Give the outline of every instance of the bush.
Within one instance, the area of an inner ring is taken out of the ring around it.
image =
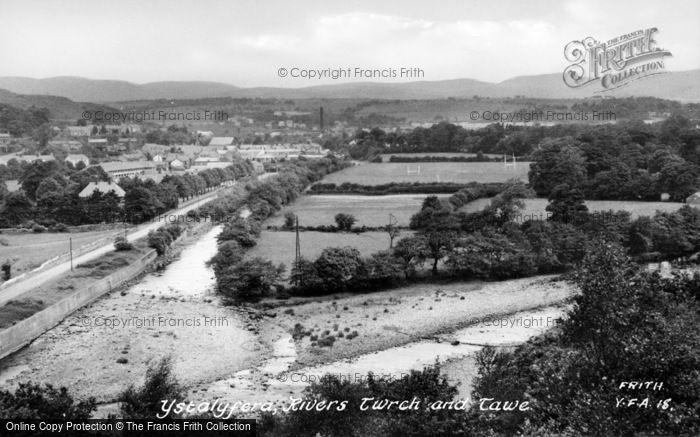
[[[154,419],[158,413],[162,416],[163,412],[162,408],[164,401],[177,403],[184,400],[184,391],[172,374],[172,366],[170,358],[164,358],[156,364],[148,368],[143,386],[137,389],[132,385],[119,395],[118,400],[121,404],[120,408],[123,419]],[[170,418],[177,417],[171,415]]]
[[[128,251],[133,249],[133,244],[128,241],[126,237],[122,236],[117,236],[114,242],[114,246],[116,251]]]
[[[224,268],[217,277],[217,288],[220,293],[234,301],[253,301],[258,299],[267,294],[273,286],[280,280],[285,269],[284,265],[275,266],[269,261],[257,257],[252,259],[243,261],[232,266]]]
[[[70,395],[65,387],[57,389],[49,384],[42,386],[38,384],[26,383],[20,383],[18,388],[13,393],[5,390],[0,391],[0,415],[3,419],[24,420],[38,420],[83,421],[90,419],[92,414],[96,409],[96,401],[92,397],[83,401],[77,401]]]
[[[33,232],[38,233],[42,233],[47,231],[47,229],[45,226],[38,224],[34,224],[31,229],[32,229]]]

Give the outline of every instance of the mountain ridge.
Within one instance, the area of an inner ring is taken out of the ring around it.
[[[564,84],[560,73],[538,75],[518,76],[495,83],[466,78],[451,79],[436,81],[388,82],[349,82],[307,86],[295,88],[267,87],[246,88],[219,82],[197,81],[163,81],[138,84],[129,81],[91,79],[74,76],[60,76],[42,79],[14,76],[0,77],[0,88],[21,95],[47,95],[65,97],[77,102],[107,103],[159,99],[188,99],[221,97],[244,98],[354,98],[407,100],[412,99],[461,98],[474,96],[499,98],[520,96],[535,98],[581,98],[596,96],[592,89],[581,88],[571,89]],[[630,82],[627,86],[605,93],[596,94],[618,97],[641,96],[655,97],[686,102],[700,102],[700,69],[670,72]]]

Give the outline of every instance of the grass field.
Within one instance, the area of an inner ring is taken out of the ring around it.
[[[529,162],[519,162],[516,167],[504,167],[503,163],[497,162],[482,163],[460,162],[431,162],[429,163],[365,163],[330,174],[323,179],[322,183],[334,183],[338,184],[346,182],[368,185],[376,185],[394,182],[452,182],[457,183],[480,182],[503,182],[513,178],[527,182],[527,174],[529,170]]]
[[[305,196],[290,206],[277,213],[264,224],[280,226],[284,223],[284,214],[289,211],[295,213],[299,218],[300,226],[335,225],[334,216],[339,213],[346,213],[354,215],[357,220],[355,226],[383,226],[388,224],[390,213],[394,215],[399,226],[408,226],[411,216],[420,210],[421,205],[426,196],[422,194],[409,194],[405,195],[368,196],[354,195],[319,195]],[[446,194],[438,197],[448,197]]]
[[[613,211],[622,210],[630,212],[632,219],[642,216],[653,216],[657,210],[667,212],[671,212],[675,211],[685,204],[681,203],[669,202],[616,201],[609,201],[589,200],[585,202],[590,212],[613,210]],[[546,198],[525,199],[525,208],[521,213],[523,217],[523,221],[530,217],[534,219],[547,219],[546,207],[548,203]],[[460,211],[471,212],[475,212],[481,210],[489,204],[490,199],[479,199],[464,206]]]
[[[365,256],[389,248],[389,236],[383,232],[368,232],[360,234],[342,233],[300,232],[301,255],[308,259],[315,259],[326,247],[338,247],[351,246],[357,249]],[[261,257],[271,261],[275,264],[284,263],[288,274],[293,264],[295,253],[295,232],[286,232],[263,231],[255,247],[247,252],[246,258]],[[408,235],[407,231],[401,235]]]
[[[12,275],[15,276],[38,267],[44,262],[54,257],[70,252],[69,238],[72,238],[73,251],[76,256],[80,254],[79,248],[105,237],[116,234],[118,230],[102,231],[71,233],[6,233],[0,234],[0,261],[9,260],[12,264]]]

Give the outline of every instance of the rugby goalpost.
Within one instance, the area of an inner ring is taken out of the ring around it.
[[[407,169],[406,170],[408,175],[415,174],[420,174],[421,172],[421,168],[419,164],[415,169],[412,169],[410,165],[407,165]]]
[[[516,169],[517,167],[517,162],[515,157],[513,153],[512,158],[512,162],[509,163],[507,160],[507,156],[505,153],[503,157],[504,168],[512,167],[512,168]]]

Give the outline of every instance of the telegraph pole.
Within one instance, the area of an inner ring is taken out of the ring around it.
[[[72,237],[69,237],[70,256],[70,258],[71,271],[73,271],[73,262],[72,245]]]

